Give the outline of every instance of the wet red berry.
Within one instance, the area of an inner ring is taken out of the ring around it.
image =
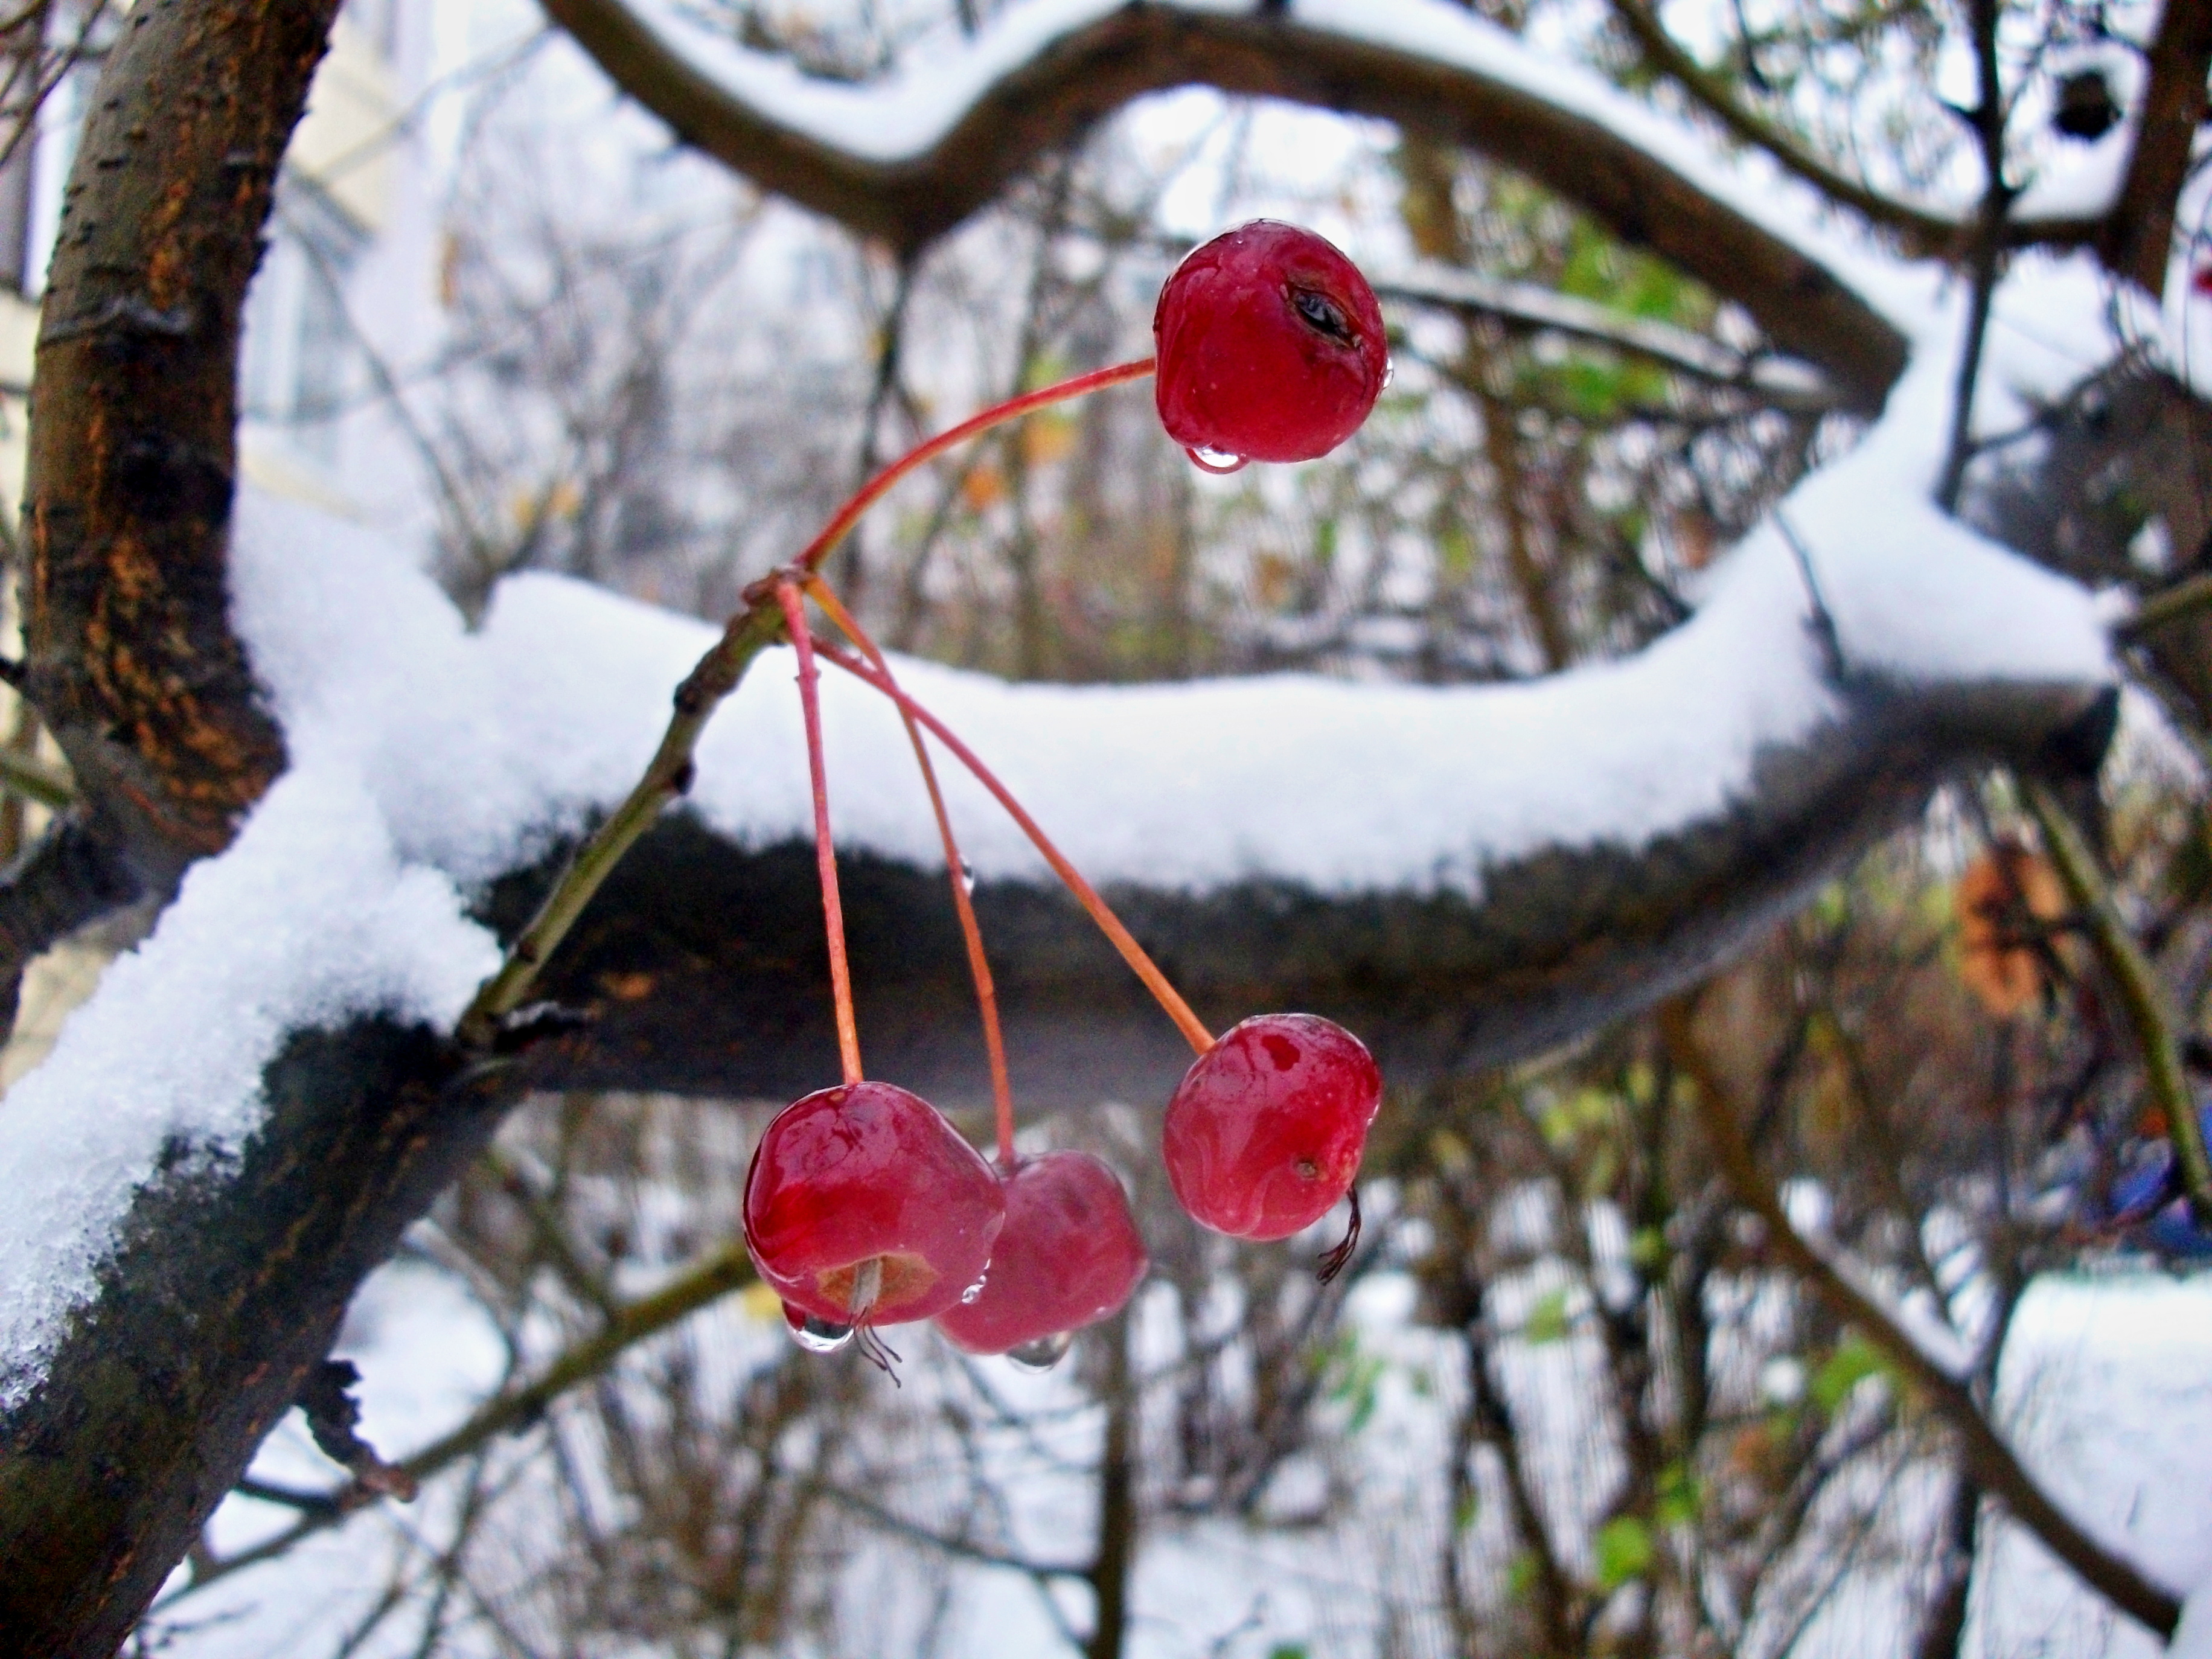
[[[810,1318],[830,1331],[922,1319],[957,1305],[963,1292],[981,1277],[1006,1213],[996,1172],[939,1113],[916,1095],[888,1084],[863,1082],[810,1094],[781,1111],[765,1131],[748,1172],[743,1208],[745,1240],[756,1267],[795,1315],[794,1329]]]
[[[958,1347],[975,1354],[1009,1353],[1032,1364],[1050,1363],[1065,1352],[1071,1333],[1122,1308],[1147,1269],[1148,1258],[1118,1177],[1097,1158],[1079,1152],[1056,1152],[1022,1161],[1004,1182],[1006,1214],[979,1296],[937,1316],[938,1328]]]
[[[1381,313],[1370,287],[1348,258],[1315,233],[1279,222],[1261,219],[1224,234],[1186,257],[1163,289],[1155,314],[1157,408],[1167,433],[1219,470],[1222,460],[1296,461],[1323,455],[1346,439],[1366,418],[1388,377],[1388,356]]]
[[[1328,1020],[1305,1014],[1267,1014],[1248,1019],[1230,1030],[1192,1065],[1170,1101],[1164,1122],[1164,1156],[1174,1191],[1187,1212],[1205,1225],[1231,1236],[1257,1240],[1284,1238],[1320,1219],[1350,1188],[1358,1169],[1365,1135],[1380,1104],[1381,1077],[1374,1060],[1358,1039]]]

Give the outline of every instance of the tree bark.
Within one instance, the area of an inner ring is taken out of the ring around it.
[[[283,768],[285,750],[228,622],[227,538],[235,472],[235,368],[241,312],[283,150],[301,110],[337,0],[154,0],[131,11],[100,79],[66,191],[37,344],[27,487],[28,568],[23,592],[30,698],[68,756],[88,805],[86,825],[136,882],[165,893],[191,860],[227,846],[235,823]]]
[[[1849,714],[1798,747],[1767,753],[1741,799],[1645,847],[1555,848],[1485,871],[1482,893],[1330,895],[1258,878],[1202,896],[1122,888],[1109,895],[1140,940],[1215,1029],[1265,1008],[1300,1008],[1336,1018],[1364,1035],[1395,1085],[1524,1060],[1698,981],[1922,805],[1936,783],[1978,759],[2073,767],[2101,753],[2115,703],[2099,685],[1909,688],[1862,684],[1845,694]],[[748,854],[678,813],[641,840],[549,964],[538,993],[583,1017],[580,1025],[533,1048],[520,1064],[533,1088],[657,1089],[708,1096],[794,1097],[837,1073],[811,849],[794,845]],[[987,882],[975,901],[991,951],[1016,1092],[1033,1109],[1165,1098],[1189,1062],[1189,1049],[1082,914],[1056,890]],[[869,1066],[951,1109],[985,1105],[988,1087],[963,947],[939,872],[849,855],[840,867],[856,995]],[[495,888],[488,915],[504,934],[520,927],[560,866],[556,859]]]

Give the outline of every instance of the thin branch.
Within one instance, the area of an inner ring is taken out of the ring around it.
[[[1791,358],[1735,351],[1705,334],[1629,314],[1541,286],[1425,262],[1398,271],[1375,275],[1371,285],[1380,296],[1495,319],[1515,330],[1562,334],[1601,345],[1703,382],[1744,392],[1771,406],[1795,412],[1824,413],[1838,408],[1845,399],[1817,367]]]
[[[781,573],[746,589],[744,605],[673,694],[674,714],[653,759],[621,806],[587,839],[495,975],[483,983],[457,1025],[459,1041],[479,1050],[493,1046],[504,1020],[525,1003],[540,970],[609,875],[669,802],[687,792],[694,777],[694,754],[708,719],[736,687],[758,652],[786,635],[785,616],[777,596]],[[971,438],[1053,404],[1148,375],[1154,365],[1150,357],[1099,369],[994,405],[917,445],[854,491],[799,555],[790,569],[800,580],[812,574],[870,507],[908,474]]]
[[[1954,1432],[1967,1473],[2042,1544],[2109,1601],[2164,1639],[2170,1637],[2179,1619],[2179,1601],[2134,1564],[2099,1542],[2061,1510],[1996,1431],[1966,1385],[1935,1361],[1875,1298],[1857,1285],[1794,1226],[1743,1132],[1732,1093],[1692,1030],[1692,1003],[1680,998],[1662,1009],[1661,1024],[1677,1066],[1692,1080],[1707,1143],[1738,1203],[1761,1219],[1772,1251],[1842,1318],[1861,1332]]]
[[[0,1025],[12,1024],[19,978],[30,960],[79,928],[136,899],[141,890],[109,843],[89,830],[79,818],[58,821],[0,880]]]
[[[1612,12],[1635,40],[1650,67],[1671,79],[1739,140],[1765,152],[1791,173],[1880,226],[1902,234],[1917,254],[1941,253],[1954,245],[1964,228],[1958,220],[1893,199],[1832,168],[1799,142],[1745,104],[1724,78],[1705,67],[1668,32],[1656,13],[1641,0],[1612,0]],[[2081,240],[2089,228],[2085,225],[2065,232],[2066,240]]]
[[[568,1348],[548,1365],[534,1382],[489,1401],[449,1434],[392,1467],[395,1473],[418,1485],[510,1431],[534,1423],[562,1395],[605,1372],[625,1352],[753,1280],[753,1273],[744,1248],[736,1244],[714,1254],[659,1291],[623,1307],[605,1328]],[[284,1553],[304,1538],[341,1521],[362,1505],[367,1495],[356,1486],[319,1495],[260,1486],[249,1494],[301,1509],[301,1518],[288,1529],[248,1549],[210,1563],[191,1583],[155,1605],[164,1607],[221,1578]]]
[[[68,768],[8,746],[0,746],[0,788],[54,811],[66,811],[75,805],[76,799],[75,781]]]
[[[750,605],[736,616],[674,693],[674,712],[655,755],[622,805],[588,838],[495,975],[483,984],[457,1027],[457,1037],[472,1048],[489,1048],[497,1035],[501,1021],[524,1005],[541,969],[623,856],[668,805],[688,791],[694,774],[693,755],[708,718],[738,684],[753,659],[779,636],[783,623],[774,603]]]
[[[942,1534],[899,1516],[861,1495],[835,1486],[821,1484],[813,1488],[817,1494],[860,1516],[877,1528],[962,1560],[1012,1571],[1041,1579],[1059,1578],[1081,1581],[1089,1578],[1090,1566],[1070,1564],[1042,1563]]]
[[[2203,573],[2191,577],[2144,599],[2118,629],[2124,637],[2136,638],[2212,608],[2212,573]]]
[[[1980,149],[1984,177],[1984,194],[1968,256],[1972,290],[1968,319],[1954,386],[1951,428],[1944,465],[1935,493],[1937,504],[1947,513],[1955,512],[1972,447],[1972,416],[1983,355],[2007,236],[2007,222],[2015,193],[2005,175],[2005,131],[2007,115],[1997,55],[1999,14],[1996,0],[1969,0],[1977,67],[1978,101],[1969,118]],[[1633,4],[1636,0],[1616,0],[1616,4]]]
[[[2087,923],[2088,938],[2117,992],[2140,1051],[2149,1094],[2164,1114],[2192,1212],[2200,1225],[2212,1225],[2212,1170],[2175,1034],[2178,1028],[2154,969],[2121,917],[2089,846],[2056,793],[2038,778],[2022,777],[2021,788],[2070,900]]]
[[[694,145],[761,185],[902,250],[922,246],[970,216],[1040,155],[1066,148],[1105,115],[1143,94],[1193,82],[1392,120],[1407,130],[1480,150],[1577,204],[1629,242],[1643,245],[1745,307],[1771,339],[1825,368],[1854,410],[1877,410],[1905,361],[1904,337],[1814,257],[1708,192],[1635,137],[1540,90],[1559,70],[1502,32],[1441,9],[1423,19],[1437,46],[1428,52],[1389,46],[1299,18],[1163,3],[1116,6],[1015,54],[994,22],[933,76],[975,88],[931,142],[890,157],[826,137],[827,123],[801,128],[705,70],[680,19],[657,9],[651,21],[620,0],[547,0],[546,9],[621,86]],[[839,106],[836,131],[870,133],[900,88],[814,88],[816,99]],[[2080,240],[2085,227],[2039,227],[2044,240]],[[1931,218],[1930,236],[1954,238],[1961,225]],[[1502,73],[1470,66],[1503,62]]]
[[[2098,236],[2098,251],[2107,269],[2157,296],[2162,292],[2172,255],[2175,204],[2187,176],[2195,134],[2207,116],[2207,69],[2212,69],[2212,0],[2168,0],[2146,56],[2148,76],[2135,143],[2121,190]]]

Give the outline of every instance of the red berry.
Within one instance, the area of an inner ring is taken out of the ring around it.
[[[959,1348],[974,1354],[1010,1353],[1018,1359],[1048,1364],[1065,1352],[1073,1331],[1115,1312],[1125,1304],[1148,1267],[1148,1258],[1119,1180],[1103,1162],[1084,1152],[1062,1151],[1022,1161],[1004,1181],[1006,1215],[980,1295],[937,1316],[938,1328]]]
[[[1155,314],[1157,404],[1164,427],[1176,442],[1234,460],[1295,461],[1322,456],[1349,437],[1367,416],[1385,382],[1389,367],[1382,320],[1373,291],[1352,262],[1324,239],[1304,228],[1261,219],[1224,234],[1188,255],[1163,289]]]
[[[1163,1140],[1166,1168],[1178,1200],[1194,1219],[1232,1237],[1259,1240],[1283,1238],[1319,1220],[1350,1188],[1358,1171],[1365,1135],[1380,1104],[1381,1077],[1374,1060],[1358,1039],[1328,1020],[1304,1014],[1267,1014],[1247,1019],[1224,1036],[1189,1068],[1168,1106]]]
[[[933,1107],[907,1091],[880,1082],[863,1082],[811,1093],[780,1112],[762,1137],[748,1174],[742,1211],[748,1251],[763,1278],[782,1296],[795,1330],[809,1317],[832,1334],[859,1324],[884,1325],[926,1318],[957,1305],[963,1292],[981,1277],[1006,1211],[994,1170]]]

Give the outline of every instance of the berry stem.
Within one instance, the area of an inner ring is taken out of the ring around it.
[[[798,659],[798,679],[805,728],[811,789],[817,860],[843,1082],[848,1086],[863,1081],[829,808],[814,649],[799,587],[787,579],[775,582],[775,596]]]
[[[505,1023],[530,999],[540,972],[613,869],[668,805],[690,787],[696,749],[708,717],[737,686],[753,659],[785,629],[776,576],[748,587],[745,608],[730,617],[721,635],[675,691],[673,713],[658,750],[628,797],[586,839],[497,970],[482,984],[457,1025],[456,1036],[465,1047],[482,1054],[495,1048]],[[1003,402],[932,438],[884,468],[848,500],[799,557],[798,568],[811,575],[873,502],[915,469],[974,436],[1044,407],[1153,374],[1155,360],[1148,358],[1104,368]]]
[[[793,563],[810,575],[817,571],[823,561],[872,504],[910,472],[975,435],[1042,408],[1100,389],[1146,377],[1154,372],[1155,360],[1149,357],[1094,371],[1000,403],[931,438],[886,466],[850,496]]]
[[[1015,1168],[1014,1119],[1009,1074],[992,975],[989,969],[962,860],[941,788],[921,730],[912,712],[902,703],[898,708],[925,781],[940,834],[955,906],[959,918],[976,992],[991,1073],[999,1162],[1009,1174]],[[811,575],[804,584],[805,590],[889,684],[896,682],[879,647],[821,577]]]
[[[1205,1054],[1213,1045],[1213,1036],[1100,896],[1062,854],[1002,782],[948,727],[909,696],[887,676],[831,645],[821,645],[819,655],[878,690],[936,737],[999,800],[1165,1011],[1198,1054]]]
[[[730,619],[721,637],[706,652],[673,694],[673,712],[658,749],[628,797],[586,840],[495,973],[483,983],[457,1025],[456,1036],[465,1047],[481,1052],[494,1048],[504,1021],[528,1001],[539,972],[629,848],[653,825],[669,802],[681,797],[690,787],[696,745],[710,715],[739,684],[753,659],[781,633],[781,617],[774,605],[753,603]]]

